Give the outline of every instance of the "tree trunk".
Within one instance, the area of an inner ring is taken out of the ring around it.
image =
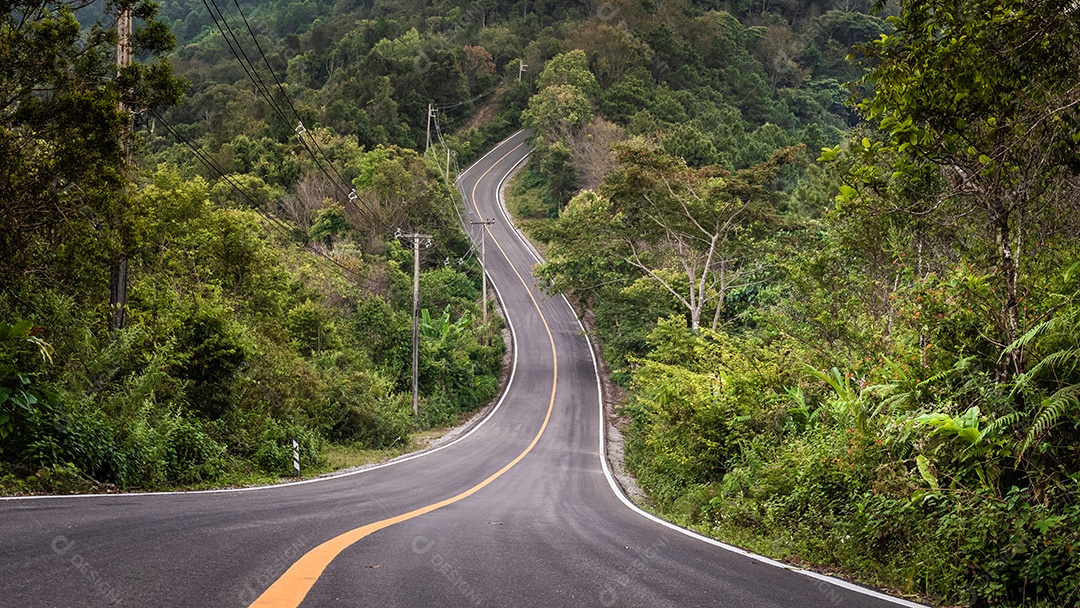
[[[1002,315],[1005,346],[1011,345],[1020,334],[1019,328],[1018,293],[1019,273],[1018,262],[1011,247],[1012,234],[1008,210],[998,208],[995,223],[998,231],[999,259],[1000,272],[1004,283],[1004,297],[1002,305]],[[1005,354],[1001,361],[998,372],[1002,379],[1023,373],[1023,349],[1012,349]]]
[[[722,310],[726,296],[727,284],[726,267],[726,263],[721,263],[719,271],[720,275],[719,287],[719,291],[716,302],[716,307],[711,327],[713,331],[717,330]]]

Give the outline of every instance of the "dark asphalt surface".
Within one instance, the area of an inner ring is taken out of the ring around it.
[[[429,455],[357,474],[309,483],[236,492],[41,498],[0,501],[0,607],[155,606],[216,607],[248,606],[303,554],[338,534],[455,496],[488,478],[519,456],[535,438],[551,408],[550,420],[532,450],[514,466],[471,496],[373,533],[342,551],[321,574],[301,605],[306,607],[355,606],[423,607],[432,606],[620,606],[663,607],[724,606],[753,608],[884,607],[898,604],[733,552],[662,525],[629,508],[613,491],[601,465],[598,385],[589,348],[573,312],[562,299],[543,295],[534,288],[530,272],[536,260],[499,210],[498,189],[505,175],[529,153],[520,132],[465,172],[459,181],[471,219],[496,218],[487,245],[488,268],[513,328],[517,348],[514,377],[498,410],[469,437]]]

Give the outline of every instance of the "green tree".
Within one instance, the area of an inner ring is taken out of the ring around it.
[[[714,167],[693,170],[683,161],[652,147],[629,146],[620,151],[620,167],[604,182],[599,195],[588,191],[571,200],[558,222],[545,271],[556,278],[556,286],[574,285],[584,257],[586,267],[597,268],[597,257],[614,257],[661,286],[685,308],[692,331],[698,331],[705,309],[714,307],[712,328],[718,327],[726,297],[732,291],[753,284],[758,266],[747,247],[757,227],[774,215],[767,186],[782,166],[794,160],[797,148],[780,149],[769,162],[733,173]]]
[[[486,93],[488,88],[496,83],[496,65],[490,52],[482,46],[464,45],[462,53],[462,71],[469,84],[469,89],[472,94]]]
[[[534,130],[535,134],[550,142],[571,139],[592,117],[592,108],[589,100],[579,87],[568,84],[557,84],[545,88],[531,98],[528,107],[522,114],[522,123]]]
[[[359,174],[353,181],[359,199],[345,208],[346,216],[354,229],[372,245],[387,238],[396,230],[407,232],[423,232],[435,235],[431,258],[442,260],[449,256],[458,257],[453,248],[463,243],[453,198],[436,166],[413,150],[394,146],[380,146],[363,154],[359,162]]]
[[[1024,373],[1023,349],[1003,349],[1021,336],[1029,325],[1021,310],[1021,298],[1031,287],[1023,269],[1033,245],[1054,235],[1053,217],[1066,209],[1075,214],[1076,198],[1067,194],[1069,179],[1080,167],[1080,13],[1071,0],[967,0],[960,2],[921,0],[905,4],[901,15],[891,20],[896,30],[863,47],[869,70],[863,82],[874,88],[859,106],[865,117],[881,126],[885,142],[864,141],[856,147],[852,183],[856,188],[845,191],[845,198],[852,198],[858,189],[880,193],[890,201],[907,200],[898,211],[926,215],[946,205],[952,212],[978,219],[971,225],[984,228],[977,237],[993,252],[987,264],[994,274],[999,302],[995,323],[1002,353],[1000,374],[1009,375]],[[939,173],[939,180],[925,180],[927,169]],[[920,186],[930,183],[935,189],[920,191]]]
[[[343,208],[340,204],[330,202],[316,213],[315,221],[309,232],[309,237],[314,241],[320,242],[332,248],[335,241],[339,240],[349,227]]]
[[[0,24],[0,156],[5,160],[0,167],[0,226],[0,255],[9,270],[0,277],[0,285],[7,285],[29,274],[63,274],[81,280],[97,274],[91,269],[129,247],[123,201],[127,180],[124,171],[126,157],[121,142],[132,117],[118,107],[122,101],[129,111],[153,110],[177,101],[181,86],[162,57],[172,48],[172,37],[156,19],[155,5],[147,2],[127,3],[141,25],[132,37],[134,55],[148,58],[148,63],[130,65],[117,74],[112,57],[115,42],[101,25],[83,28],[75,15],[85,2],[10,2]],[[62,258],[67,249],[80,251],[62,268],[47,261]]]
[[[557,55],[548,61],[537,80],[537,86],[542,89],[559,85],[570,85],[578,88],[588,99],[593,100],[599,96],[600,90],[596,78],[590,70],[587,57],[584,51],[579,49]]]
[[[689,125],[681,124],[674,127],[664,139],[662,143],[665,150],[674,156],[683,158],[688,165],[696,167],[715,164],[719,159],[718,151],[712,141],[698,130]]]

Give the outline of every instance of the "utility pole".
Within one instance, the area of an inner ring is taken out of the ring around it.
[[[132,29],[132,16],[130,7],[124,6],[119,6],[118,11],[116,25],[118,38],[117,47],[117,65],[118,69],[128,66],[131,62],[132,58],[131,41]]]
[[[432,235],[415,233],[399,234],[399,238],[412,239],[414,258],[413,301],[413,329],[412,352],[412,406],[414,417],[417,421],[419,416],[418,399],[418,373],[419,353],[418,349],[419,337],[419,327],[418,323],[419,313],[419,254],[421,241],[425,241],[430,247]]]
[[[494,219],[489,220],[473,221],[470,224],[477,225],[481,225],[481,247],[480,256],[482,271],[482,315],[483,324],[486,326],[488,322],[487,299],[487,281],[486,258],[486,234],[489,230],[488,226],[495,223]]]
[[[110,311],[109,324],[110,330],[116,330],[124,328],[126,324],[126,308],[128,277],[128,261],[126,257],[122,257],[110,267]],[[130,7],[121,5],[118,10],[116,21],[116,27],[118,40],[116,49],[117,73],[132,62],[131,36],[132,32],[132,16]],[[122,133],[120,144],[127,156],[128,146],[126,140],[127,133]],[[122,100],[118,106],[121,113],[127,112]]]
[[[529,66],[522,61],[524,60],[519,60],[519,69],[518,82],[520,83],[522,80],[522,75],[524,71],[524,70]]]
[[[433,105],[429,102],[427,118],[426,141],[425,153],[427,153],[431,146],[431,124],[434,113]]]

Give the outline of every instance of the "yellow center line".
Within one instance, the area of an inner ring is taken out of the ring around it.
[[[539,315],[549,338],[553,361],[553,375],[552,388],[546,415],[540,428],[530,444],[515,458],[496,472],[474,486],[454,496],[399,515],[350,530],[320,544],[301,557],[249,606],[253,608],[297,608],[332,561],[345,549],[374,532],[420,516],[465,499],[487,486],[521,461],[537,444],[548,425],[554,406],[558,376],[558,366],[556,348],[551,330],[529,285],[492,235],[492,239],[523,285]],[[494,163],[478,179],[472,190],[473,204],[479,210],[475,202],[476,187],[494,167],[524,144],[519,144]]]

